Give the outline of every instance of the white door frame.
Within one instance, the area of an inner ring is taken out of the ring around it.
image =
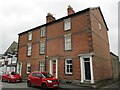
[[[49,73],[53,75],[53,61],[56,61],[56,78],[58,78],[58,59],[54,58],[56,59],[50,59],[50,72]]]
[[[81,83],[84,83],[85,79],[85,69],[84,62],[84,58],[89,58],[90,60],[90,73],[91,71],[90,75],[91,73],[91,78],[90,82],[93,83],[94,83],[94,79],[93,70],[92,57],[93,54],[91,53],[89,54],[79,54],[80,58],[80,62],[81,70]]]

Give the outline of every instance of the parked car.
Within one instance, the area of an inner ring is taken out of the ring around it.
[[[2,82],[5,81],[9,82],[7,83],[12,82],[21,82],[22,81],[22,77],[18,74],[14,72],[5,72],[2,76],[1,78]]]
[[[59,80],[58,79],[54,77],[50,74],[47,72],[42,72],[37,71],[33,72],[28,76],[27,85],[29,88],[31,85],[38,86],[42,87],[42,89],[51,88],[58,88],[59,86]]]

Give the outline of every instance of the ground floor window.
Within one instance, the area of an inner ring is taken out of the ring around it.
[[[29,62],[27,62],[26,74],[30,74],[31,68],[31,66]]]
[[[40,70],[41,72],[45,71],[45,62],[44,61],[40,61]]]
[[[73,69],[72,68],[72,59],[65,59],[65,73],[68,74],[72,74]]]

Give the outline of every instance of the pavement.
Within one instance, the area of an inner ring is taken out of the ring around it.
[[[120,90],[119,87],[120,85],[119,84],[120,82],[115,82],[117,83],[113,83],[103,87],[98,88],[94,88],[82,86],[70,83],[60,83],[59,88],[58,90],[85,90],[83,89],[90,90],[94,90],[92,89],[99,90],[107,90],[105,89],[110,90]],[[27,86],[25,85],[26,81],[25,79],[20,85],[26,87],[24,86],[26,86],[27,89]],[[20,86],[18,84],[18,86],[16,88]],[[24,85],[22,85],[22,84],[23,84]]]
[[[82,89],[85,88],[83,89],[88,88],[90,87],[83,87],[79,85],[71,84],[60,83],[59,86],[59,88],[72,89],[80,89],[80,88]]]
[[[96,90],[107,90],[105,89],[110,90],[120,90],[120,82],[114,82],[116,83],[112,83],[106,86],[98,87],[100,88],[87,87],[78,85],[70,84],[66,84],[60,83],[60,86],[58,87],[67,89],[72,90],[83,90],[84,89],[89,90],[87,89],[91,90],[95,89]]]

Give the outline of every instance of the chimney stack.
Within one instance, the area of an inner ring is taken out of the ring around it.
[[[54,18],[53,15],[54,14],[48,13],[46,17],[46,23],[47,23],[51,22],[55,20],[55,16]]]
[[[71,6],[69,5],[67,9],[68,16],[69,15],[76,13],[75,12]]]

